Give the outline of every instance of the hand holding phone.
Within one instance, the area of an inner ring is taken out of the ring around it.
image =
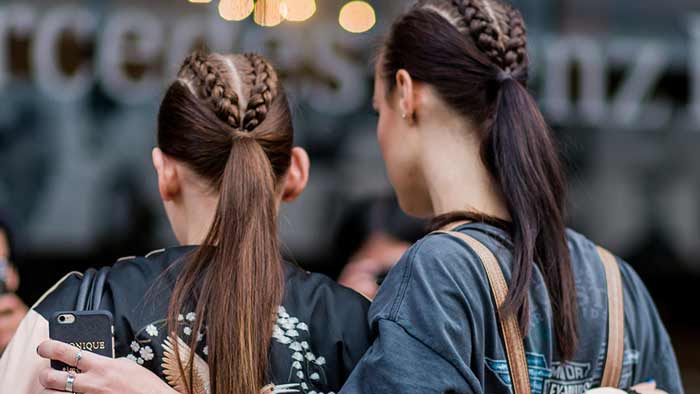
[[[110,312],[104,311],[69,311],[55,313],[49,324],[49,335],[51,339],[69,344],[82,350],[110,358],[114,358],[113,318]],[[71,371],[80,373],[80,370],[59,361],[52,360],[51,364],[52,368],[61,371]]]

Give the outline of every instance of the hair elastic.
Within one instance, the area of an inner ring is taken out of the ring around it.
[[[501,70],[498,75],[496,79],[499,83],[502,83],[508,80],[512,80],[514,78],[512,72],[510,71]]]

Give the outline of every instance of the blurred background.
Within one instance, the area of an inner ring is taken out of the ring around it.
[[[18,294],[29,305],[66,272],[110,264],[121,256],[143,254],[175,243],[161,206],[150,161],[159,99],[189,50],[203,45],[220,52],[256,51],[267,55],[282,72],[294,109],[298,144],[309,150],[313,162],[310,186],[299,202],[285,208],[281,229],[287,255],[308,269],[337,276],[358,245],[379,229],[408,243],[420,236],[420,224],[400,216],[394,204],[375,138],[375,116],[371,108],[373,55],[391,20],[411,2],[388,0],[260,0],[256,7],[235,5],[232,0],[1,0],[0,9],[0,218],[11,230],[13,259],[21,278]],[[570,175],[571,226],[627,259],[645,280],[670,331],[680,360],[688,393],[700,393],[700,319],[695,302],[700,279],[700,3],[696,0],[514,0],[529,24],[533,90],[562,145]]]

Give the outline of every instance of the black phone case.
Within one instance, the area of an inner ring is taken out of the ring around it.
[[[56,312],[49,323],[49,335],[51,339],[63,342],[79,348],[86,352],[90,352],[110,358],[114,358],[113,318],[111,313],[107,311],[65,311],[67,312]],[[81,372],[73,367],[67,365],[62,362],[51,360],[51,367],[55,370]],[[75,321],[71,324],[59,323],[59,316],[69,314],[75,316]]]

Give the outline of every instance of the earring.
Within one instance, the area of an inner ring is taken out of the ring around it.
[[[404,113],[401,115],[402,119],[406,119],[407,118],[407,114],[405,113]]]

